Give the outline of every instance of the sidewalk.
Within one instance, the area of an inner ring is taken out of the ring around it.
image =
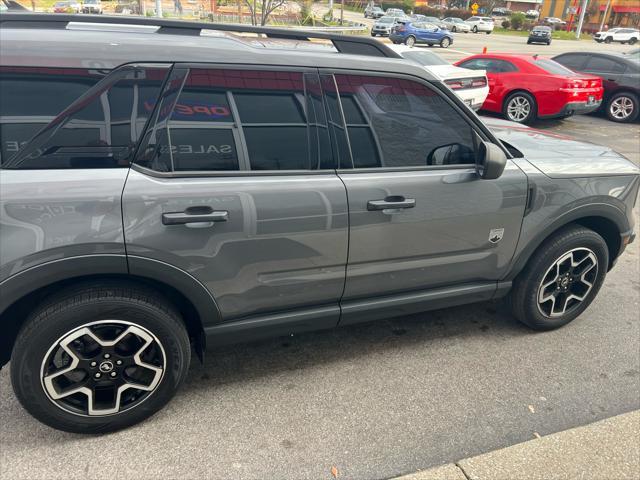
[[[616,480],[640,478],[640,409],[588,425],[560,432],[443,466],[396,478],[395,480],[567,480]]]

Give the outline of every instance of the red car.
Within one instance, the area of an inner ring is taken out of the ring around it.
[[[509,120],[525,124],[538,118],[561,118],[570,116],[576,113],[587,113],[597,110],[602,101],[603,93],[602,81],[599,77],[574,72],[554,61],[537,55],[513,54],[482,54],[469,57],[456,63],[460,67],[477,70],[486,70],[490,89],[489,94],[481,108],[485,110],[500,113]]]

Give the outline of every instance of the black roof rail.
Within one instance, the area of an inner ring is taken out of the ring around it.
[[[323,32],[318,32],[284,28],[258,26],[238,24],[224,24],[163,19],[150,17],[120,16],[69,14],[53,14],[5,12],[0,15],[0,28],[25,28],[34,29],[57,28],[64,29],[70,22],[146,26],[156,26],[160,28],[155,33],[162,34],[198,36],[202,30],[210,30],[241,33],[258,33],[273,38],[298,40],[323,39],[331,41],[339,53],[381,57],[402,58],[399,54],[380,42],[370,37],[341,35]]]

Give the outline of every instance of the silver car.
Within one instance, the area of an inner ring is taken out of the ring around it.
[[[458,32],[467,33],[471,31],[471,26],[462,19],[457,17],[447,17],[441,21],[441,24],[453,33]]]
[[[216,25],[149,18],[2,13],[0,21],[0,366],[9,363],[14,392],[26,410],[49,426],[70,432],[103,433],[138,423],[164,407],[185,380],[193,351],[199,356],[220,344],[356,324],[439,308],[509,296],[514,317],[534,329],[547,331],[569,323],[589,307],[625,246],[634,239],[633,207],[637,200],[640,172],[634,164],[611,150],[493,120],[487,126],[441,81],[374,39],[239,25]],[[115,32],[91,24],[114,24]],[[327,40],[327,45],[307,41],[309,37]],[[259,42],[245,33],[261,33]]]

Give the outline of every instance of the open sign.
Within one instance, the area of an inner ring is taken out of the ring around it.
[[[174,120],[197,121],[218,121],[227,119],[231,122],[231,111],[227,106],[221,105],[184,102],[185,101],[175,104],[171,118]],[[144,106],[147,111],[152,111],[156,103],[145,101]]]

